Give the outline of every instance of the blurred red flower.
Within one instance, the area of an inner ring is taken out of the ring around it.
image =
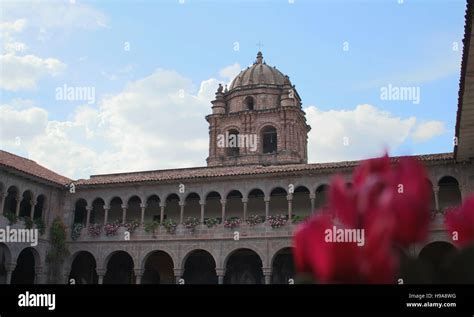
[[[452,234],[457,232],[457,240],[453,238],[453,242],[458,246],[462,247],[472,243],[474,243],[474,195],[472,195],[465,200],[464,204],[457,208],[453,208],[447,212],[445,219],[445,223],[448,233]]]
[[[429,199],[430,192],[424,167],[414,158],[401,158],[398,164],[392,166],[387,155],[382,157],[365,161],[353,172],[353,187],[348,187],[341,176],[336,176],[330,186],[328,204],[307,222],[300,225],[294,236],[295,262],[297,271],[311,274],[318,282],[327,283],[394,283],[398,262],[394,250],[395,244],[405,247],[412,243],[421,241],[427,236],[430,222]],[[339,241],[331,244],[325,240],[327,230],[332,228],[360,230],[364,236],[364,243],[359,245],[353,241]]]

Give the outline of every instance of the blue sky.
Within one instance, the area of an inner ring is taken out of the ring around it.
[[[243,68],[253,63],[260,41],[265,61],[289,76],[302,98],[312,129],[309,139],[309,162],[361,159],[377,155],[387,147],[392,155],[452,152],[464,26],[465,2],[461,1],[382,1],[279,1],[174,1],[2,1],[2,57],[0,115],[2,148],[30,158],[54,170],[75,178],[97,173],[205,165],[207,153],[207,125],[203,115],[210,113],[210,102],[218,82],[227,83]],[[95,102],[55,100],[55,90],[64,85],[75,87],[94,87],[96,96]],[[381,100],[381,88],[389,86],[411,87],[420,91],[420,102],[416,105],[410,100]],[[351,146],[342,147],[338,140],[347,136]],[[185,90],[185,97],[177,101],[175,92]]]

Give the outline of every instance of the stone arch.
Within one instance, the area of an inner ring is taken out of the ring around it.
[[[172,256],[167,252],[163,250],[154,250],[147,253],[143,259],[141,264],[141,268],[143,272],[142,281],[141,279],[142,284],[175,284],[174,269],[174,261]]]
[[[327,184],[320,184],[316,189],[315,193],[316,197],[315,198],[315,208],[318,209],[324,206],[327,202],[327,201],[329,194],[329,185]]]
[[[22,195],[20,203],[20,206],[19,217],[30,217],[31,213],[32,203],[35,199],[34,194],[32,190],[25,190]]]
[[[278,214],[283,215],[287,215],[288,213],[288,203],[287,196],[288,194],[286,189],[280,186],[275,186],[270,192],[269,215],[276,215]]]
[[[242,200],[243,196],[241,191],[239,190],[233,189],[235,190],[228,191],[227,195],[225,196],[226,202],[226,218],[237,217],[243,217],[243,204]]]
[[[40,256],[38,252],[35,248],[31,247],[25,247],[19,254],[16,261],[16,266],[12,274],[11,284],[35,284],[36,280],[36,269],[41,268],[41,260]]]
[[[104,223],[105,211],[104,206],[105,208],[105,201],[101,198],[99,197],[94,199],[91,205],[92,209],[90,215],[90,223],[93,224],[102,224]]]
[[[186,284],[217,284],[218,281],[216,271],[216,260],[210,251],[202,249],[194,249],[187,253],[183,259],[181,266],[183,270],[183,278]]]
[[[200,203],[201,199],[199,194],[195,192],[192,192],[187,195],[185,199],[184,214],[184,219],[186,219],[189,217],[194,217],[198,219],[200,219],[201,208]]]
[[[117,250],[110,253],[106,258],[104,262],[104,268],[106,268],[106,273],[104,277],[104,284],[135,284],[134,262],[133,258],[127,251],[121,250]]]
[[[222,210],[221,201],[222,197],[220,193],[216,191],[210,191],[204,196],[205,198],[205,217],[204,221],[206,221],[206,219],[212,218],[216,218],[220,219],[222,214],[221,215]]]
[[[12,213],[16,213],[16,209],[19,202],[18,200],[20,199],[19,195],[20,191],[18,187],[14,185],[10,185],[7,190],[4,204],[3,213],[7,213],[8,212]]]
[[[145,222],[148,221],[160,221],[161,208],[160,206],[161,200],[159,196],[155,194],[152,194],[147,196],[146,201],[145,218]]]
[[[256,215],[266,216],[265,215],[265,194],[263,190],[258,188],[255,188],[247,192],[248,205],[247,206],[247,216]]]
[[[460,205],[462,201],[462,197],[461,192],[459,187],[459,183],[457,179],[451,176],[445,176],[438,180],[438,185],[439,189],[438,194],[439,208],[443,211],[448,208],[453,207]]]
[[[124,222],[139,221],[141,220],[141,210],[142,200],[140,196],[136,195],[132,195],[128,198],[127,203],[127,209],[126,218]]]
[[[123,209],[122,207],[124,204],[123,200],[119,197],[117,196],[113,196],[109,201],[108,223],[118,222],[122,222],[123,213]]]
[[[98,277],[96,272],[97,264],[96,259],[93,254],[88,251],[77,251],[73,256],[71,262],[69,276],[69,283],[73,279],[75,284],[98,284]]]
[[[224,284],[264,284],[263,271],[263,261],[261,256],[254,250],[247,248],[237,248],[228,254],[224,262],[225,271]]]
[[[86,206],[87,208],[87,202],[84,198],[80,198],[76,200],[74,210],[73,224],[79,223],[84,225],[86,221],[87,213]]]
[[[431,278],[431,283],[444,283],[448,282],[450,278],[449,274],[449,270],[448,266],[450,261],[456,250],[455,246],[448,242],[444,241],[434,241],[424,246],[417,257],[425,264],[429,274]]]
[[[166,203],[164,214],[164,219],[171,219],[175,221],[176,222],[178,221],[180,217],[181,209],[180,205],[181,199],[180,195],[179,195],[175,193],[171,193],[166,196],[165,205]]]
[[[42,219],[44,215],[44,210],[46,206],[47,202],[46,199],[46,195],[42,194],[40,194],[36,199],[36,204],[34,208],[33,220],[34,219]]]
[[[294,191],[292,195],[292,207],[293,211],[292,213],[293,217],[304,217],[309,215],[313,212],[312,209],[310,196],[311,194],[310,190],[307,186],[302,185],[295,187]]]
[[[294,282],[295,274],[295,269],[293,257],[293,247],[285,247],[280,249],[274,253],[271,259],[272,275],[271,284],[287,284],[291,282],[291,278]]]

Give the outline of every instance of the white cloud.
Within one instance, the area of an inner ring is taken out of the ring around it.
[[[21,1],[4,1],[2,4],[2,20],[28,19],[28,25],[36,29],[55,28],[86,28],[90,29],[103,27],[107,27],[107,18],[103,13],[89,5],[82,3],[72,3],[68,1],[49,1],[27,0]]]
[[[191,80],[174,71],[158,69],[149,76],[129,83],[120,93],[103,97],[96,109],[86,105],[77,108],[73,115],[67,121],[48,121],[46,112],[42,110],[41,120],[29,120],[31,127],[19,125],[27,117],[25,111],[32,111],[31,118],[38,111],[14,109],[11,105],[3,105],[1,110],[8,113],[2,125],[9,131],[8,135],[2,133],[1,140],[7,149],[16,152],[20,150],[14,143],[14,137],[19,126],[26,131],[33,131],[32,135],[22,138],[21,150],[27,152],[30,158],[57,172],[73,178],[86,177],[92,174],[182,167],[203,166],[208,153],[208,128],[204,117],[211,112],[211,102],[219,82],[215,79],[203,80],[197,90]]]
[[[3,41],[3,50],[5,54],[0,55],[0,88],[11,91],[26,90],[31,90],[36,89],[38,81],[42,78],[48,76],[55,76],[64,71],[66,65],[57,59],[53,58],[42,58],[31,54],[22,56],[15,54],[25,52],[28,48],[25,43],[17,41],[15,38],[18,33],[22,32],[27,24],[26,19],[19,19],[12,22],[5,22],[0,24],[0,35]]]
[[[313,106],[306,108],[307,119],[312,128],[309,134],[308,153],[310,162],[325,162],[362,159],[380,155],[386,150],[392,151],[407,140],[416,124],[416,117],[403,118],[397,117],[388,112],[380,110],[371,105],[363,104],[352,110],[338,110],[322,111]]]
[[[412,136],[413,140],[416,142],[423,142],[435,136],[443,134],[446,130],[445,129],[444,123],[439,121],[429,121],[419,124],[418,126],[414,132]]]
[[[240,72],[241,71],[241,67],[239,63],[235,63],[235,64],[230,65],[220,70],[219,75],[224,78],[230,80],[231,80],[237,76]]]
[[[8,53],[4,55],[0,55],[0,59],[1,77],[0,88],[7,90],[15,91],[24,89],[31,90],[37,88],[37,83],[42,77],[49,76],[55,76],[62,72],[66,68],[65,64],[58,60],[53,58],[49,58],[43,59],[34,55],[17,56],[11,53]]]

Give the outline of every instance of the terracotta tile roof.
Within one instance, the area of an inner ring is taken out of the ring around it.
[[[137,183],[163,181],[184,180],[204,178],[227,177],[231,177],[251,175],[278,174],[285,174],[292,173],[330,170],[356,167],[360,161],[344,161],[339,162],[308,164],[276,165],[277,166],[258,166],[254,165],[244,166],[218,167],[204,167],[162,170],[126,173],[98,175],[93,175],[88,179],[82,179],[75,182],[76,187],[87,186],[126,183]],[[438,162],[442,161],[453,162],[453,153],[443,153],[441,154],[434,154],[414,156],[422,161],[427,162]],[[400,158],[394,157],[391,161],[395,162]]]
[[[462,110],[463,102],[463,98],[465,90],[465,84],[467,72],[469,52],[471,42],[472,32],[472,22],[474,10],[474,2],[468,0],[467,3],[465,18],[465,20],[463,46],[462,62],[461,64],[460,79],[458,97],[458,106],[456,118],[455,135],[459,140],[460,134],[460,127]],[[457,159],[458,145],[454,145],[454,158]]]
[[[60,175],[40,165],[33,161],[23,157],[15,155],[6,151],[0,150],[0,166],[2,166],[19,171],[24,173],[58,185],[64,185],[69,183],[72,181],[68,178]]]

